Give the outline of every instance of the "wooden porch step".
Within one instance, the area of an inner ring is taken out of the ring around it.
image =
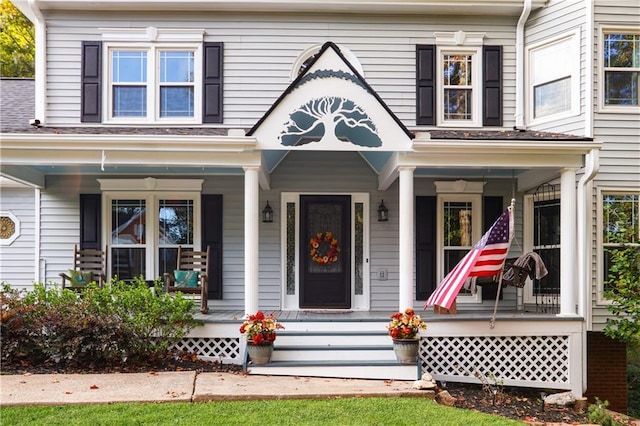
[[[307,346],[303,348],[299,346],[281,346],[279,345],[274,347],[272,361],[337,361],[355,359],[370,361],[383,360],[394,361],[395,357],[391,345],[364,346],[335,346],[329,345]]]
[[[313,377],[391,380],[417,380],[420,375],[419,365],[400,364],[396,361],[359,361],[355,360],[345,361],[273,361],[267,364],[257,365],[248,365],[248,373],[254,375],[269,375]]]

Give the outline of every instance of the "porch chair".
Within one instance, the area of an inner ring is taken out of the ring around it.
[[[185,250],[179,245],[177,257],[177,269],[172,273],[170,272],[164,273],[165,289],[167,293],[181,292],[187,294],[200,294],[201,300],[200,312],[207,314],[208,310],[208,295],[207,290],[208,286],[207,265],[210,253],[209,247],[204,251]]]
[[[108,251],[106,245],[104,251],[92,249],[80,249],[75,244],[73,258],[73,268],[64,273],[59,274],[62,279],[62,289],[66,288],[79,291],[85,288],[89,283],[94,282],[102,289],[106,281],[106,276],[105,269]]]

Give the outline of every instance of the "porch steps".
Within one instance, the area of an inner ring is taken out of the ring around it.
[[[373,325],[354,322],[348,324],[342,323],[304,323],[305,330],[301,329],[300,324],[291,324],[283,323],[285,330],[279,331],[270,363],[259,365],[247,364],[248,374],[259,375],[300,376],[338,378],[400,380],[415,380],[420,376],[418,364],[402,364],[396,361],[391,340],[385,331],[386,322]]]

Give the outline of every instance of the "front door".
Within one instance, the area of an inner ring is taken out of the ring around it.
[[[302,195],[300,199],[300,234],[301,238],[300,249],[300,297],[299,304],[300,308],[327,309],[346,309],[351,308],[351,282],[350,247],[351,225],[350,221],[351,213],[351,196],[323,195]]]

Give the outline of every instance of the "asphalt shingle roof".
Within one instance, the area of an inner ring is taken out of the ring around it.
[[[34,118],[35,110],[35,83],[34,79],[22,78],[0,78],[0,129],[3,133],[13,129],[30,129],[29,120]]]

